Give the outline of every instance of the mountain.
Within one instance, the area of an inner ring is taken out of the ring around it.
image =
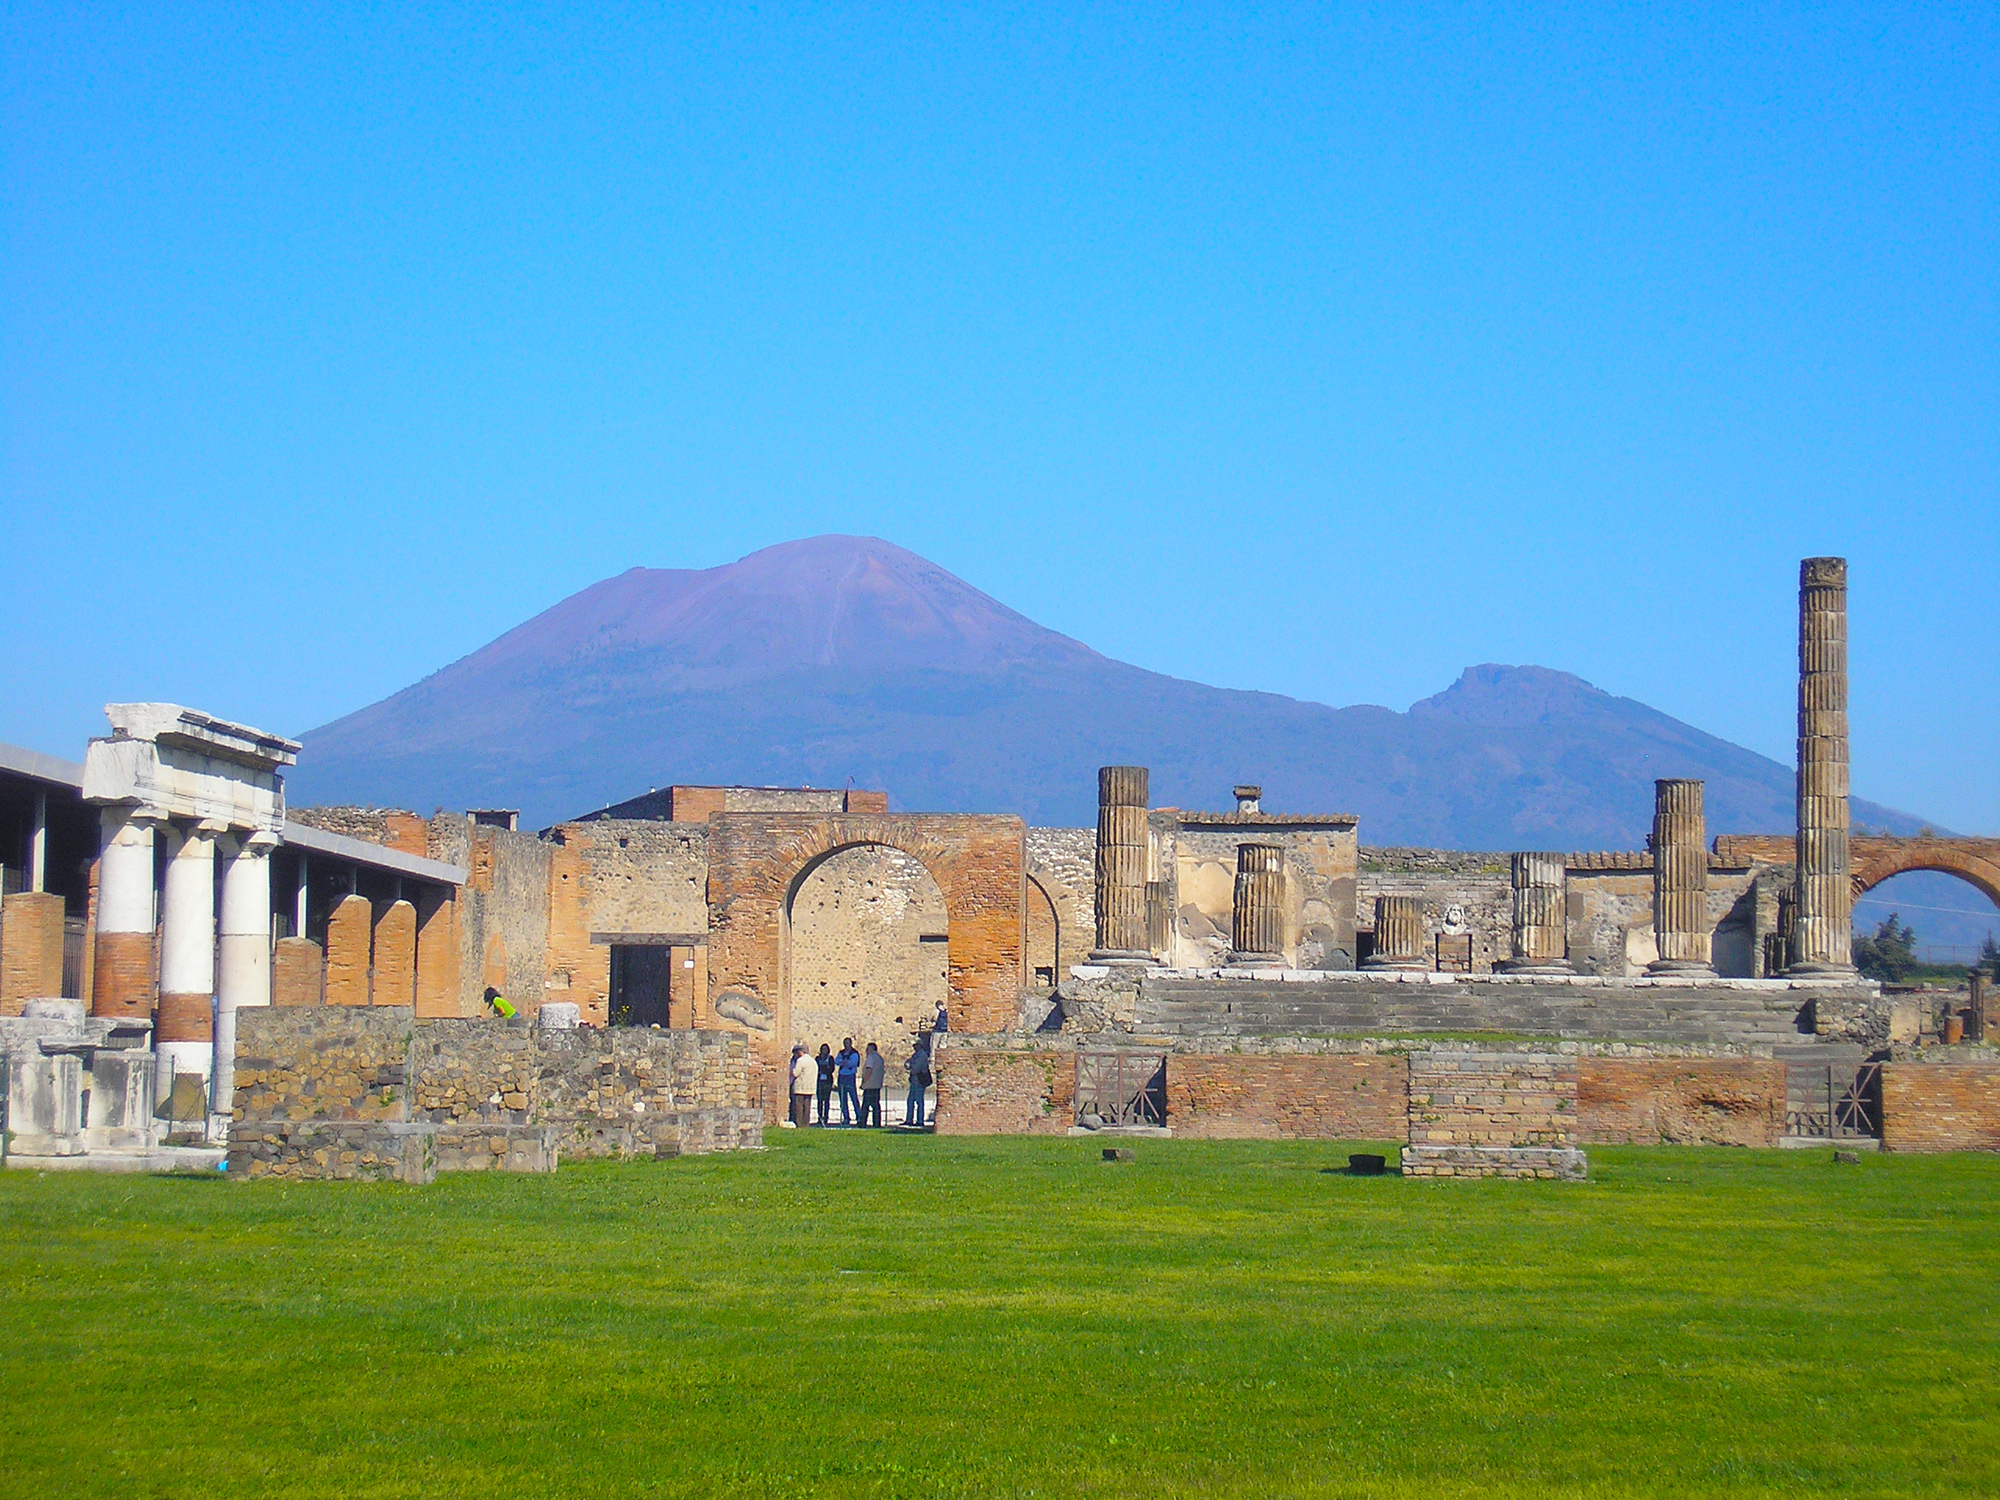
[[[1261,782],[1271,810],[1356,812],[1365,842],[1484,849],[1642,847],[1658,775],[1705,777],[1711,831],[1781,831],[1792,826],[1793,770],[1558,670],[1484,665],[1402,714],[1371,705],[1343,708],[1184,681],[1118,662],[1041,627],[922,558],[878,539],[827,536],[776,546],[709,570],[630,570],[580,592],[408,689],[308,734],[290,787],[295,802],[516,807],[536,827],[673,782],[885,787],[904,810],[1018,812],[1035,825],[1093,825],[1096,766],[1119,761],[1150,765],[1155,805],[1226,807],[1232,783]],[[1857,801],[1857,820],[1914,832],[1917,819]]]

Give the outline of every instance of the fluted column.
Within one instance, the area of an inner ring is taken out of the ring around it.
[[[101,844],[91,1006],[94,1016],[148,1020],[153,1012],[153,947],[155,928],[154,844],[156,827],[162,820],[148,812],[119,804],[101,808]]]
[[[211,1113],[228,1115],[233,1109],[233,1063],[238,1009],[270,1006],[272,999],[272,902],[270,856],[278,841],[274,835],[261,831],[234,835],[223,841],[224,866],[221,897],[219,956],[213,1045]]]
[[[156,1042],[166,1090],[176,1074],[196,1074],[207,1084],[212,1068],[216,930],[215,853],[217,826],[204,822],[191,829],[169,829],[169,855],[163,887],[159,999]]]
[[[1654,925],[1658,957],[1649,967],[1648,973],[1713,975],[1707,903],[1707,862],[1703,781],[1690,779],[1658,779],[1652,837]]]
[[[1238,845],[1232,911],[1232,949],[1228,961],[1234,965],[1283,966],[1283,848],[1277,845],[1246,843]]]
[[[1829,557],[1804,559],[1800,568],[1796,874],[1798,899],[1793,945],[1793,971],[1808,974],[1852,973],[1852,894],[1850,886],[1846,577],[1846,559]]]
[[[1421,898],[1407,895],[1382,895],[1375,898],[1375,949],[1362,967],[1369,970],[1423,971],[1429,968],[1423,952],[1424,929]]]
[[[1565,974],[1574,972],[1567,956],[1567,860],[1563,854],[1548,852],[1517,852],[1510,857],[1512,909],[1510,957],[1497,966],[1504,973]]]
[[[1099,770],[1099,808],[1096,847],[1096,944],[1091,956],[1093,962],[1152,962],[1152,954],[1148,946],[1146,893],[1148,856],[1148,770],[1141,766],[1106,766]]]

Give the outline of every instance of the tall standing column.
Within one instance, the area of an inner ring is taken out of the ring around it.
[[[205,822],[189,830],[169,829],[169,856],[163,888],[159,999],[156,1041],[166,1091],[175,1075],[196,1074],[207,1084],[212,1073],[216,943],[215,846],[218,826]]]
[[[1658,956],[1647,971],[1654,974],[1714,975],[1707,904],[1707,862],[1703,781],[1690,779],[1657,779],[1656,804],[1652,836],[1654,925]]]
[[[1424,930],[1421,898],[1409,895],[1382,895],[1375,898],[1375,949],[1363,965],[1364,969],[1419,972],[1429,969],[1423,951]]]
[[[1846,560],[1825,556],[1803,560],[1800,571],[1796,873],[1798,899],[1795,925],[1793,972],[1805,974],[1853,973],[1849,833],[1850,826],[1847,664]]]
[[[1146,894],[1148,855],[1147,815],[1149,782],[1147,767],[1107,766],[1099,770],[1099,807],[1096,846],[1096,946],[1090,956],[1093,962],[1151,962],[1153,957],[1148,944]]]
[[[1229,956],[1230,964],[1283,967],[1283,848],[1277,845],[1248,843],[1238,845],[1232,909],[1232,950]]]
[[[101,846],[91,1002],[94,1016],[149,1020],[153,1011],[153,946],[155,927],[154,848],[157,817],[129,806],[114,805],[101,808]]]
[[[1497,966],[1502,972],[1532,974],[1566,974],[1574,972],[1567,955],[1567,860],[1563,854],[1548,852],[1518,852],[1510,857],[1511,909],[1511,956]]]
[[[272,900],[270,855],[278,842],[274,835],[262,831],[230,838],[224,845],[225,864],[222,881],[219,952],[213,1049],[211,1114],[227,1116],[233,1110],[233,1071],[237,1013],[239,1009],[268,1006],[272,999]]]

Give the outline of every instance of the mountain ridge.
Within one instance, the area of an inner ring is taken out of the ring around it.
[[[1653,777],[1690,774],[1708,780],[1711,831],[1787,831],[1792,825],[1792,769],[1555,668],[1481,663],[1404,713],[1371,704],[1340,708],[1270,693],[1214,687],[1121,663],[1031,620],[918,555],[877,538],[823,536],[777,545],[709,570],[629,568],[572,595],[400,692],[308,733],[293,788],[315,800],[518,806],[538,826],[674,781],[884,786],[899,809],[1019,813],[1035,824],[1093,823],[1096,765],[1118,761],[1151,765],[1155,803],[1216,808],[1236,781],[1262,782],[1273,810],[1357,812],[1366,842],[1466,848],[1639,847],[1650,820]],[[1914,832],[1917,818],[1857,802],[1858,820]]]

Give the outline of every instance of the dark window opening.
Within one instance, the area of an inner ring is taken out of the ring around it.
[[[670,1026],[670,1004],[671,947],[664,945],[617,944],[611,948],[609,1013],[612,1026]]]

